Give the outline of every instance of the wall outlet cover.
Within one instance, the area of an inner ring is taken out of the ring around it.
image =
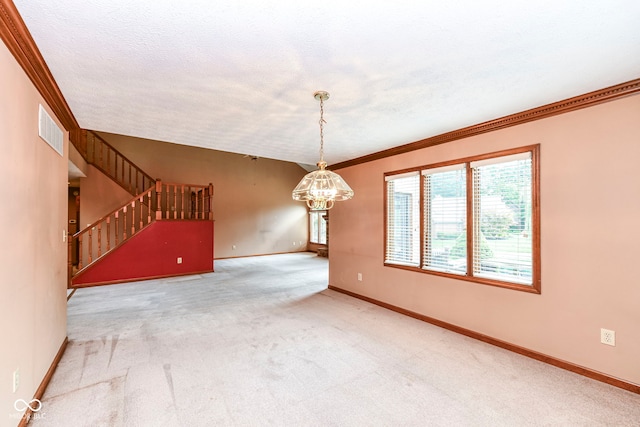
[[[615,346],[615,331],[602,328],[601,329],[601,343],[612,346]]]

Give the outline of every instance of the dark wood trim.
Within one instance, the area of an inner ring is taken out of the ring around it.
[[[305,250],[295,251],[277,252],[264,254],[244,255],[226,257],[214,258],[214,262],[216,260],[237,259],[241,258],[258,257],[276,255],[292,254],[307,253],[311,253],[316,254],[316,252],[308,249]]]
[[[36,399],[41,400],[50,381],[66,349],[68,342],[68,337],[65,337],[59,349],[42,381],[40,385],[36,391],[33,398]],[[18,427],[26,427],[32,416],[32,412],[30,408],[27,408],[26,413],[22,416]]]
[[[434,325],[478,340],[522,355],[554,366],[628,391],[638,394],[640,394],[640,385],[628,382],[588,368],[584,367],[550,356],[504,341],[458,326],[409,310],[350,291],[330,285],[327,285],[329,289],[370,303],[390,310]]]
[[[585,108],[635,94],[640,92],[640,78],[546,105],[467,127],[381,151],[332,165],[330,169],[335,170],[357,165],[421,149],[509,127]]]
[[[111,285],[152,280],[166,278],[179,277],[191,275],[205,274],[214,272],[213,268],[212,270],[196,271],[192,272],[175,274],[159,275],[138,278],[122,279],[117,280],[96,282],[79,284],[73,284],[68,288],[75,290],[81,288],[85,288],[99,286]]]
[[[11,0],[0,0],[0,36],[8,48],[46,102],[67,131],[79,128],[78,124],[38,48],[14,4]]]
[[[388,184],[386,180],[386,174],[382,177],[383,185],[383,232],[382,259],[385,260],[387,259],[388,231],[388,221],[389,217],[388,206]]]

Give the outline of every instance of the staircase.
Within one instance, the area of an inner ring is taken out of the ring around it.
[[[70,139],[88,164],[91,164],[132,195],[131,199],[118,208],[108,213],[68,239],[68,287],[91,285],[91,279],[80,280],[99,263],[108,264],[106,260],[109,256],[122,248],[125,243],[140,235],[142,231],[149,228],[158,221],[171,221],[172,225],[166,224],[162,229],[167,236],[172,236],[171,226],[185,230],[185,225],[177,226],[178,221],[204,221],[211,222],[211,253],[213,249],[213,215],[212,206],[213,184],[201,185],[174,183],[166,183],[158,179],[154,179],[93,131],[79,130],[70,134]],[[104,280],[104,275],[102,282],[120,282],[130,280],[138,280],[140,276],[114,275],[112,280]],[[159,252],[158,246],[146,251],[143,243],[140,248],[143,253],[154,253],[155,259],[161,259],[170,254]],[[173,269],[164,267],[156,274],[150,273],[154,277],[171,275]],[[148,234],[147,239],[157,243],[158,232]],[[77,248],[78,260],[77,265],[73,265],[73,248]],[[173,271],[177,274],[186,274],[184,268]],[[154,261],[142,256],[149,264]],[[208,225],[198,230],[208,230]],[[182,258],[178,256],[178,262],[182,264]],[[141,241],[137,241],[135,246],[140,246]],[[211,254],[211,272],[213,267]],[[191,229],[190,233],[198,232]],[[163,242],[167,245],[171,242]]]

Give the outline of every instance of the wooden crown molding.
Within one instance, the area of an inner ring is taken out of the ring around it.
[[[31,35],[14,4],[11,0],[0,0],[0,36],[10,51],[67,131],[79,128],[78,124]]]
[[[467,127],[410,143],[331,165],[330,169],[335,170],[373,161],[461,139],[545,118],[588,107],[630,95],[640,92],[640,78],[634,80],[588,93],[507,116]]]

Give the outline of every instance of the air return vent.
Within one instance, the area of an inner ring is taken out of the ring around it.
[[[63,157],[63,135],[62,131],[55,122],[49,115],[41,104],[39,107],[39,136],[43,139],[57,152]]]

